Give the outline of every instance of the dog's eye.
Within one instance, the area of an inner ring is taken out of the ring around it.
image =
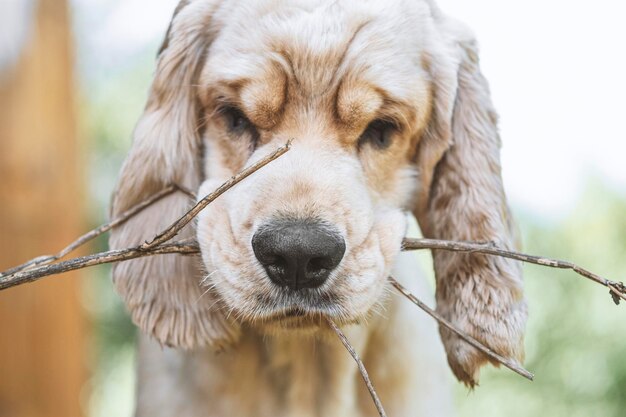
[[[358,144],[361,146],[368,143],[374,146],[378,149],[385,149],[389,147],[396,129],[393,123],[383,120],[378,119],[370,123],[360,137]]]
[[[252,124],[244,114],[238,109],[234,107],[228,107],[221,110],[221,113],[224,115],[227,129],[233,133],[240,134],[244,132],[253,128]]]

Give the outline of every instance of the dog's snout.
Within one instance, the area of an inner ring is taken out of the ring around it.
[[[294,290],[318,287],[324,283],[332,270],[338,266],[342,259],[345,251],[345,242],[341,235],[330,226],[316,221],[288,219],[272,222],[260,228],[252,238],[252,246],[256,257],[263,266],[271,280],[278,285],[288,287]]]

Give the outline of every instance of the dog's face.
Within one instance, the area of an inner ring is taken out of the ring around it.
[[[163,343],[179,347],[220,346],[236,341],[242,322],[266,329],[314,328],[322,313],[344,324],[360,320],[382,300],[388,274],[405,230],[405,211],[412,210],[427,237],[455,240],[494,241],[505,247],[512,247],[511,223],[502,185],[496,117],[489,98],[489,90],[479,68],[475,41],[462,25],[442,15],[430,0],[327,0],[275,1],[181,0],[161,50],[146,109],[137,126],[132,147],[122,170],[114,198],[113,215],[119,214],[173,182],[197,190],[200,198],[237,172],[293,139],[291,150],[228,191],[201,213],[195,226],[184,229],[177,237],[198,237],[203,259],[170,255],[134,260],[116,265],[112,276],[137,325]],[[504,356],[520,358],[526,313],[519,267],[505,259],[439,251],[433,254],[437,283],[437,310],[445,317]],[[165,197],[111,232],[111,247],[120,249],[148,240],[190,208],[189,198],[181,193]],[[444,329],[440,331],[453,372],[471,385],[486,358]]]
[[[205,180],[198,195],[203,196],[249,164],[293,138],[292,150],[225,194],[200,214],[197,229],[204,262],[209,274],[205,284],[216,290],[226,307],[239,318],[268,326],[319,323],[319,312],[343,321],[353,321],[367,314],[382,297],[383,288],[405,231],[404,211],[411,210],[417,184],[415,161],[416,147],[431,110],[431,95],[419,45],[419,30],[406,21],[393,27],[398,9],[364,8],[345,8],[336,4],[324,7],[263,10],[250,6],[228,11],[239,18],[225,20],[202,67],[198,85],[204,121]]]

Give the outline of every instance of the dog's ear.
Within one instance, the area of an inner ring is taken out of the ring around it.
[[[157,68],[145,110],[136,127],[131,149],[123,165],[113,198],[112,216],[116,216],[171,183],[178,184],[197,191],[201,180],[201,158],[199,124],[199,107],[194,85],[211,39],[211,16],[216,2],[183,0],[177,8],[158,58]],[[162,344],[186,348],[209,346],[220,348],[233,341],[237,334],[235,326],[228,322],[211,292],[203,294],[199,285],[202,275],[201,258],[178,255],[159,255],[116,264],[113,269],[113,279],[116,290],[123,298],[135,323]],[[110,241],[111,248],[118,249],[134,246],[150,239],[186,212],[195,201],[182,193],[175,193],[154,204],[112,231]],[[177,235],[178,240],[196,236],[190,224]]]
[[[472,35],[459,28],[459,23],[438,20],[438,37],[424,61],[432,78],[433,106],[430,123],[418,147],[417,161],[420,184],[415,214],[426,237],[462,241],[492,242],[502,248],[512,248],[515,244],[513,226],[501,179],[500,146],[496,114],[492,106],[488,85],[480,70],[476,45]],[[521,267],[513,261],[498,257],[440,251],[433,251],[437,286],[436,292],[437,310],[460,328],[502,355],[519,361],[523,360],[523,334],[528,311],[523,296]],[[459,379],[471,387],[477,382],[480,367],[490,360],[444,328],[439,328],[452,370]]]

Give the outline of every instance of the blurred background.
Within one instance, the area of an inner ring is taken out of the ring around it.
[[[509,199],[518,218],[526,252],[571,260],[610,278],[626,280],[626,104],[625,3],[612,0],[527,0],[521,3],[492,0],[438,0],[444,11],[470,24],[482,45],[482,67],[492,86],[493,99],[501,115],[504,175]],[[177,0],[0,0],[0,271],[39,254],[55,252],[83,232],[103,222],[117,172],[130,143],[131,132],[144,104],[158,46]],[[133,410],[135,330],[111,286],[108,267],[98,267],[0,293],[0,417],[129,417]],[[474,393],[457,384],[457,404],[461,416],[566,416],[623,417],[626,404],[626,311],[614,305],[606,290],[567,272],[526,265],[525,272],[530,318],[526,341],[526,367],[537,374],[533,384],[506,370],[488,369]],[[106,250],[106,239],[98,240],[88,251]]]

